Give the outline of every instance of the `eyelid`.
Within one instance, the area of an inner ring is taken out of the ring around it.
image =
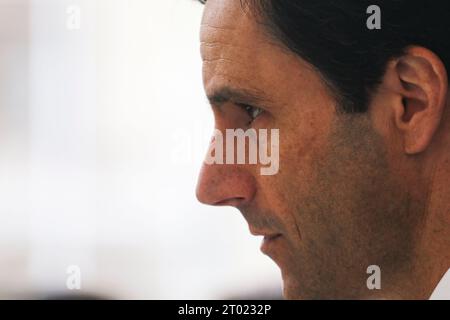
[[[251,118],[251,122],[252,122],[261,115],[264,111],[264,109],[249,104],[241,103],[237,103],[237,105],[243,109]],[[257,113],[255,116],[252,112],[252,111],[256,111]]]

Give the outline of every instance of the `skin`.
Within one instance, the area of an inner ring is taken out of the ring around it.
[[[197,188],[197,199],[208,205],[236,207],[244,216],[252,233],[260,235],[281,235],[263,249],[280,268],[283,280],[284,296],[288,299],[427,299],[450,265],[450,207],[446,199],[450,191],[448,186],[450,158],[450,123],[447,75],[443,62],[429,50],[419,47],[409,47],[404,55],[389,62],[379,88],[373,93],[368,112],[364,114],[343,114],[329,88],[319,73],[310,65],[269,36],[249,9],[243,10],[238,1],[209,0],[205,8],[201,29],[204,89],[212,104],[216,129],[223,131],[236,128],[280,129],[280,170],[273,176],[260,176],[259,165],[203,165]],[[381,270],[381,290],[368,290],[366,268],[377,264]],[[256,103],[264,111],[253,121],[240,105]],[[232,95],[232,90],[245,91],[247,95]]]

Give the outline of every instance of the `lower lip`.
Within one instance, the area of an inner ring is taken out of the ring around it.
[[[265,254],[268,254],[276,244],[281,238],[281,234],[279,235],[278,235],[270,237],[264,237],[261,247],[261,251]]]

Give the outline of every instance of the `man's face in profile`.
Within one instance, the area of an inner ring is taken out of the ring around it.
[[[211,102],[217,129],[223,132],[227,129],[279,129],[280,141],[279,154],[280,164],[278,174],[266,176],[260,174],[259,165],[205,165],[202,170],[197,192],[198,200],[211,205],[230,205],[240,210],[253,234],[265,236],[262,250],[275,261],[282,271],[285,298],[357,298],[372,297],[375,293],[367,289],[367,267],[377,265],[382,269],[384,290],[394,289],[402,278],[413,272],[416,247],[425,205],[407,186],[411,182],[402,175],[406,169],[401,158],[395,155],[401,144],[400,139],[388,139],[382,122],[386,120],[377,113],[383,103],[383,96],[373,99],[367,113],[347,114],[339,112],[338,102],[321,76],[313,67],[269,35],[249,8],[242,8],[240,1],[209,0],[206,6],[201,28],[201,49],[205,90]]]

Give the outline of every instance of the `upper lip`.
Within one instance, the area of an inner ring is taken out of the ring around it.
[[[264,236],[264,238],[269,239],[275,238],[276,237],[282,234],[274,232],[260,230],[250,229],[250,233],[255,236]]]

